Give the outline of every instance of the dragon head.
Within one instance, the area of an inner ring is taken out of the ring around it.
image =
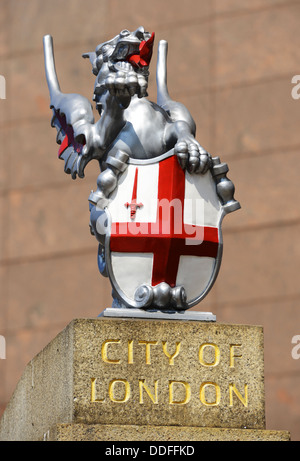
[[[94,91],[94,100],[104,92],[105,88],[104,84],[105,80],[110,73],[124,72],[125,73],[133,72],[144,77],[148,82],[150,60],[151,61],[154,39],[154,33],[146,32],[143,27],[140,27],[133,32],[126,30],[122,30],[117,36],[110,40],[102,43],[97,46],[95,51],[83,54],[83,58],[89,58],[92,65],[93,74],[96,76]]]

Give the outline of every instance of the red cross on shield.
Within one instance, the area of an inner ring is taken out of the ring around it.
[[[180,286],[185,289],[187,309],[197,304],[207,293],[214,282],[220,265],[222,249],[221,223],[223,215],[222,206],[216,192],[216,185],[209,171],[205,174],[191,174],[181,168],[176,156],[171,152],[148,162],[131,159],[128,167],[119,179],[117,188],[112,195],[106,210],[110,223],[109,237],[106,246],[107,266],[112,285],[122,301],[130,307],[140,307],[136,301],[136,293],[139,287],[146,286],[155,287],[163,282],[173,288]]]

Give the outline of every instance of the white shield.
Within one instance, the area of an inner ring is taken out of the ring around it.
[[[221,202],[216,192],[216,184],[209,170],[206,174],[191,174],[181,168],[173,150],[163,156],[148,160],[130,160],[128,167],[118,179],[118,186],[112,194],[106,212],[109,219],[109,232],[106,239],[106,258],[107,270],[113,287],[119,298],[126,306],[135,308],[148,307],[187,309],[200,302],[209,291],[215,280],[220,266],[222,251],[221,223],[224,215]]]

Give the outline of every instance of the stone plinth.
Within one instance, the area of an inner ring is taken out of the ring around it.
[[[230,325],[193,321],[104,318],[95,319],[75,319],[43,350],[28,364],[5,411],[0,424],[0,440],[64,440],[69,439],[88,440],[127,440],[157,440],[158,435],[168,440],[183,437],[187,440],[228,440],[231,436],[237,440],[261,439],[265,437],[280,440],[288,438],[288,433],[265,431],[264,363],[263,358],[263,331],[260,326]]]
[[[157,442],[170,441],[182,442],[191,441],[290,441],[290,434],[286,431],[273,431],[254,429],[238,429],[216,428],[189,427],[167,426],[134,426],[130,425],[122,426],[115,425],[60,424],[52,427],[44,436],[44,441],[105,441],[109,442],[118,441],[122,442],[129,441],[155,441]]]

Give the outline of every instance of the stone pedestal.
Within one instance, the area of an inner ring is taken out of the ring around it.
[[[119,318],[102,318],[95,319],[75,319],[43,350],[28,364],[5,411],[0,424],[0,440],[71,440],[130,441],[139,440],[152,441],[175,440],[289,440],[289,433],[284,431],[265,431],[264,363],[263,358],[263,331],[260,326],[228,325],[210,322]]]

